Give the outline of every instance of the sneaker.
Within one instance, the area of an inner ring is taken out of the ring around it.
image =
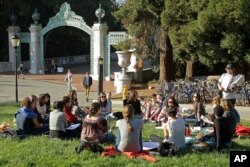
[[[75,147],[75,150],[78,155],[82,150],[83,152],[84,146],[85,148],[85,143],[80,143],[80,145]]]

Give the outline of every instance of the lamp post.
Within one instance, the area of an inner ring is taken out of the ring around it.
[[[15,36],[12,36],[11,41],[12,46],[15,48],[15,88],[16,102],[18,102],[18,88],[17,73],[17,49],[20,45],[20,39],[17,35],[13,35]]]
[[[105,11],[101,8],[101,4],[99,4],[99,8],[95,11],[95,14],[98,19],[98,22],[101,23],[101,19],[105,16]]]
[[[98,95],[96,96],[99,96],[102,91],[103,93],[103,58],[100,54],[100,57],[98,59],[99,72],[98,79],[98,93],[97,91]],[[98,19],[98,23],[101,24],[101,20],[105,15],[105,11],[101,8],[101,4],[99,4],[99,8],[95,11],[95,14]]]
[[[99,96],[102,91],[103,93],[103,59],[104,58],[100,57],[98,59],[99,70],[98,83],[98,94]]]

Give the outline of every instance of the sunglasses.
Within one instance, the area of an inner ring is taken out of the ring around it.
[[[106,96],[101,96],[101,98],[106,98]]]
[[[174,103],[174,101],[168,101],[168,103]]]

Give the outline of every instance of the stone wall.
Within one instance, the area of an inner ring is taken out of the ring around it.
[[[12,63],[10,62],[0,62],[0,72],[3,72],[12,71]]]

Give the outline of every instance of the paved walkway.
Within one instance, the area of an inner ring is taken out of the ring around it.
[[[62,96],[67,95],[67,86],[64,80],[64,75],[29,75],[24,79],[18,79],[18,83],[19,101],[23,98],[28,96],[32,94],[38,95],[42,93],[50,93],[51,97],[51,102],[56,100],[60,100]],[[15,101],[15,75],[0,75],[0,103],[11,102]],[[73,86],[77,89],[78,93],[78,101],[81,106],[85,106],[90,104],[90,102],[86,103],[83,91],[82,82],[82,74],[76,74],[74,78],[74,82]],[[250,107],[244,107],[236,106],[236,108],[240,114],[242,119],[246,119],[250,120]],[[122,100],[114,99],[112,102],[114,110],[122,110]],[[114,92],[115,90],[114,86],[112,81],[110,82],[104,82],[104,88],[106,92],[109,91]],[[97,89],[97,84],[95,81],[90,94],[90,101],[97,98],[96,87]],[[193,108],[191,104],[180,104],[180,108],[181,107]],[[208,104],[205,109],[209,112],[211,112],[212,106]],[[143,90],[139,91],[139,95],[143,94]]]

